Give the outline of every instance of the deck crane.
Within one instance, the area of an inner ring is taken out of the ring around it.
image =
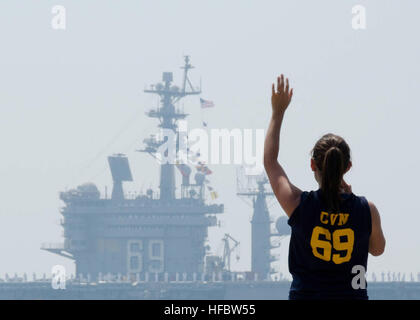
[[[235,249],[239,246],[240,243],[228,234],[226,233],[223,239],[222,240],[224,243],[224,248],[222,260],[222,266],[223,270],[228,271],[230,271],[230,267],[231,267],[230,263],[231,259],[231,255]],[[238,253],[236,257],[238,261],[240,259],[239,255]],[[233,243],[233,246],[230,245],[230,239]]]

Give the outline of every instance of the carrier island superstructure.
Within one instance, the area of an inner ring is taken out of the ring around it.
[[[80,186],[76,189],[60,193],[60,198],[66,203],[61,212],[65,239],[62,245],[43,248],[47,250],[74,259],[77,275],[88,275],[93,279],[111,274],[119,274],[123,277],[143,277],[148,273],[162,277],[166,273],[170,277],[176,274],[199,274],[203,272],[208,232],[208,228],[217,224],[216,215],[224,212],[223,204],[206,204],[205,173],[198,171],[190,178],[193,169],[186,164],[176,164],[168,161],[160,164],[160,179],[159,192],[148,189],[146,193],[131,199],[124,198],[123,181],[133,181],[127,157],[121,154],[108,156],[113,182],[112,198],[101,198],[97,187],[91,183]],[[188,77],[188,70],[192,68],[187,55],[185,61],[183,83],[181,88],[172,84],[173,76],[171,72],[164,72],[162,82],[149,87],[145,92],[158,95],[162,105],[145,113],[150,117],[158,119],[160,128],[176,132],[178,119],[185,119],[187,115],[175,107],[175,102],[187,96],[200,94],[201,90],[193,87]],[[139,150],[155,156],[158,148],[167,141],[168,137],[158,138],[155,134],[144,140],[145,149]],[[181,170],[182,178],[180,197],[176,198],[176,167]]]

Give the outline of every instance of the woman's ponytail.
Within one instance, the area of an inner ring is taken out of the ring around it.
[[[323,165],[323,169],[321,172],[322,180],[321,187],[327,206],[328,210],[339,211],[339,206],[340,200],[339,191],[344,169],[344,164],[343,153],[339,148],[334,146],[329,149],[325,154]]]

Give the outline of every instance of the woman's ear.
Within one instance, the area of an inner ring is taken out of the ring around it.
[[[348,172],[352,166],[352,162],[350,160],[347,168],[345,172]]]
[[[311,166],[312,171],[314,171],[315,173],[316,169],[316,164],[313,158],[311,158],[310,166]]]

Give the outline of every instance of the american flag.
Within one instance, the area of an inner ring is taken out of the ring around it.
[[[201,98],[200,97],[201,108],[207,108],[214,107],[214,105],[213,101],[205,100]]]

